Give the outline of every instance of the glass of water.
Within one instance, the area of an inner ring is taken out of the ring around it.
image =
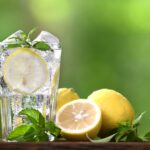
[[[36,39],[30,43],[33,44],[38,41],[45,42],[49,45],[50,49],[48,50],[40,50],[36,48],[26,48],[22,46],[22,45],[16,48],[8,48],[8,44],[9,45],[15,40],[19,39],[22,35],[23,31],[19,30],[0,43],[0,100],[1,122],[2,140],[5,140],[10,131],[12,130],[23,122],[22,118],[18,114],[22,109],[29,108],[33,108],[39,110],[43,115],[46,119],[48,121],[52,120],[53,122],[55,119],[56,97],[57,88],[58,88],[60,66],[61,52],[60,44],[58,38],[46,31],[42,31]]]

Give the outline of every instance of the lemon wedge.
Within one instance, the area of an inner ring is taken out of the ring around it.
[[[82,99],[77,99],[79,100],[72,101],[62,106],[57,113],[56,118],[56,124],[61,128],[63,137],[64,137],[71,140],[85,140],[87,139],[87,135],[92,138],[96,137],[100,129],[101,125],[101,112],[98,106],[94,103],[93,102]]]
[[[31,49],[29,48],[17,48],[16,50],[9,55],[4,63],[3,69],[4,79],[10,90],[20,93],[25,94],[30,94],[36,91],[41,87],[44,85],[48,78],[48,69],[46,61],[38,54]]]

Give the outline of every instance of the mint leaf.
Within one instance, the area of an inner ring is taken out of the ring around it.
[[[33,48],[45,51],[46,50],[50,50],[50,46],[45,42],[41,41],[37,42],[33,45]]]
[[[47,132],[46,134],[44,130],[42,131],[41,132],[39,128],[38,132],[36,132],[34,137],[36,141],[49,141],[49,138]]]
[[[22,41],[22,38],[15,36],[13,37],[8,38],[11,39],[15,39],[17,41],[15,42]]]
[[[150,131],[146,133],[143,138],[144,141],[150,141]]]
[[[37,125],[32,124],[32,128],[33,127],[35,131],[34,135],[35,133],[34,139],[35,137],[35,141],[49,141],[49,138],[47,133],[46,132],[45,128],[43,128]]]
[[[131,121],[127,121],[125,122],[121,122],[118,127],[117,130],[117,134],[115,138],[115,140],[116,142],[124,140],[124,139],[128,133],[130,133],[132,130],[132,125]]]
[[[26,116],[29,121],[34,124],[34,125],[39,126],[43,128],[45,125],[45,120],[41,113],[37,110],[32,108],[29,108],[25,109],[19,112],[19,115],[22,115]]]
[[[117,130],[119,133],[122,132],[126,132],[131,129],[132,125],[132,122],[130,121],[124,121],[126,122],[121,122],[118,127]]]
[[[146,112],[142,112],[133,122],[133,126],[135,127],[138,126],[143,116]]]
[[[36,27],[32,29],[31,29],[28,34],[27,37],[27,39],[31,40],[30,37],[37,29],[37,27]]]
[[[24,124],[26,125],[22,125],[17,127],[12,131],[10,133],[7,138],[7,140],[13,141],[11,140],[22,141],[34,141],[34,127],[33,129],[31,125]]]
[[[89,134],[86,135],[89,140],[93,143],[103,143],[110,142],[115,136],[116,134],[117,133],[113,134],[107,137],[103,138],[98,137],[93,139],[92,139],[87,135]]]
[[[128,134],[126,136],[126,140],[124,141],[129,142],[136,142],[140,141],[138,142],[142,141],[142,140],[136,132],[135,130],[128,132]]]
[[[7,48],[14,48],[21,47],[21,44],[20,44],[14,43],[16,44],[9,44],[8,43]]]
[[[33,141],[49,141],[49,137],[48,136],[46,132],[45,134],[45,130],[40,129],[42,128],[37,128],[37,126],[35,127],[34,125],[26,124],[24,125],[22,125],[16,128],[8,135],[7,140],[11,140],[10,141],[14,140],[22,142]]]
[[[51,122],[46,122],[45,125],[46,131],[51,132],[49,133],[56,137],[59,137],[60,135],[61,129],[57,127],[54,123],[55,122],[49,121]]]

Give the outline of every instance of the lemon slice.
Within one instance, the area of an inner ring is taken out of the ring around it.
[[[31,49],[27,48],[18,48],[7,57],[5,62],[4,63],[4,79],[9,88],[13,91],[24,94],[30,94],[34,92],[44,85],[48,78],[48,68],[45,60],[38,54]]]
[[[56,118],[56,124],[61,128],[63,137],[73,140],[86,140],[87,138],[87,133],[89,137],[96,137],[100,129],[101,123],[101,112],[98,106],[94,103],[93,102],[82,99],[79,99],[75,101],[72,101],[62,106],[57,113]]]

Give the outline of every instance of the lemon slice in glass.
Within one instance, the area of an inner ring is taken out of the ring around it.
[[[94,103],[90,101],[82,99],[78,99],[78,100],[70,102],[62,106],[57,113],[56,118],[56,124],[61,128],[63,137],[64,137],[71,140],[86,140],[87,138],[87,133],[88,135],[88,136],[93,138],[96,137],[100,129],[101,125],[101,112],[98,106]]]
[[[4,75],[4,79],[10,90],[20,93],[25,94],[30,94],[36,91],[41,87],[44,85],[48,78],[48,67],[46,61],[38,54],[31,49],[29,48],[18,48],[7,57],[5,62],[4,63],[3,71]]]

